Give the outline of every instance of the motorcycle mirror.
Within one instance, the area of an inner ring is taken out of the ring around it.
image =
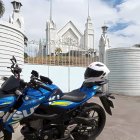
[[[13,58],[12,58],[15,62],[16,64],[17,61],[15,57],[13,55]]]
[[[9,77],[2,77],[1,80],[6,81],[8,78]]]
[[[31,74],[34,76],[38,78],[39,76],[38,72],[34,70],[32,70]]]

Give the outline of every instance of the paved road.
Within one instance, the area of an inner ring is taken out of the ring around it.
[[[114,100],[115,109],[113,109],[113,116],[111,116],[107,115],[107,120],[105,128],[101,134],[96,140],[140,140],[140,97],[136,97],[120,96],[116,95],[116,100]],[[17,131],[16,132],[13,137],[13,140],[22,140],[22,136],[20,134],[19,128],[15,130]],[[97,98],[95,102],[99,103],[99,101]]]

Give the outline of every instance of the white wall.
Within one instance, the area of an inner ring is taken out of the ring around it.
[[[69,91],[68,90],[68,67],[56,66],[50,66],[49,69],[49,76],[50,78],[54,83],[55,84],[61,88],[59,89],[61,89],[65,92]],[[72,90],[80,87],[82,84],[84,80],[84,76],[85,68],[73,67],[71,67],[70,70],[70,89]],[[30,74],[32,70],[34,70],[38,71],[40,75],[48,76],[48,66],[44,65],[26,65],[28,64],[24,65],[23,74],[24,76],[23,77],[25,81],[29,81],[30,77],[31,74]]]

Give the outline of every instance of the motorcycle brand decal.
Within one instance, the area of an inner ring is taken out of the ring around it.
[[[4,113],[3,111],[0,111],[0,117],[3,117]]]
[[[13,118],[11,119],[15,120],[19,120],[23,118],[24,116],[22,112],[21,111],[17,111],[13,116]]]
[[[48,104],[50,105],[54,102],[50,102]]]
[[[4,105],[11,104],[11,102],[5,102],[1,104],[0,105]]]
[[[20,120],[25,117],[27,117],[34,113],[34,110],[40,105],[38,105],[34,107],[29,109],[29,111],[25,110],[21,111],[15,111],[17,112],[13,115],[12,119],[15,120]]]
[[[55,100],[60,99],[60,95],[55,95],[57,96],[53,96],[49,98],[49,101],[51,101]]]
[[[56,105],[63,106],[67,106],[73,103],[66,101],[68,102],[64,101],[60,101],[62,102],[54,102],[50,105]]]
[[[19,122],[21,120],[17,120],[15,121],[14,121],[8,124],[14,124]]]
[[[53,96],[49,98],[49,101],[51,101],[55,100],[55,96]]]

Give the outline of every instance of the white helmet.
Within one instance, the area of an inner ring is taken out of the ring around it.
[[[85,79],[85,81],[86,83],[91,82],[99,82],[104,81],[105,77],[109,74],[110,70],[108,69],[106,65],[100,62],[94,62],[90,64],[87,68],[84,75]]]

